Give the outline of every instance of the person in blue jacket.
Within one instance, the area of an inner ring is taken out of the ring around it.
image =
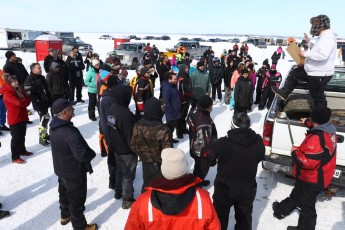
[[[172,72],[169,72],[164,75],[164,79],[162,89],[162,97],[164,101],[165,105],[164,111],[166,116],[167,125],[168,125],[171,131],[171,133],[173,133],[176,127],[181,116],[181,103],[179,93],[176,86],[177,82],[177,78],[176,74]],[[173,143],[178,143],[178,140],[173,139]]]
[[[93,121],[96,121],[95,113],[95,109],[97,102],[97,92],[96,81],[96,77],[99,72],[100,64],[98,60],[96,59],[92,59],[91,64],[87,73],[86,76],[84,83],[88,86],[88,92],[89,100],[88,111],[89,119]]]

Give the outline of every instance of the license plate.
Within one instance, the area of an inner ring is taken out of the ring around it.
[[[339,178],[341,175],[341,170],[335,169],[333,177],[335,178]]]

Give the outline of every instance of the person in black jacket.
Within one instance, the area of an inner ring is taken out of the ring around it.
[[[165,73],[170,71],[170,62],[167,56],[165,54],[163,58],[162,58],[158,61],[156,69],[159,75],[160,83],[160,94],[159,99],[163,98],[162,97],[162,83],[164,79],[164,75]]]
[[[77,54],[73,51],[70,51],[69,55],[67,58],[66,62],[69,72],[70,93],[69,99],[70,101],[74,101],[75,90],[76,90],[76,94],[77,102],[81,102],[84,103],[84,100],[82,100],[82,88],[84,80],[83,79],[83,72],[82,72],[85,68],[85,66],[82,60],[83,59],[78,58]]]
[[[256,93],[256,99],[254,103],[255,104],[259,104],[261,99],[262,93],[262,86],[264,81],[266,77],[266,72],[269,70],[270,66],[269,67],[268,59],[265,59],[262,64],[262,67],[257,71],[256,75],[258,79],[257,78]]]
[[[212,46],[209,46],[207,50],[203,53],[203,56],[207,61],[210,55],[212,51],[213,53]]]
[[[190,53],[188,52],[186,52],[181,61],[181,64],[185,64],[189,69],[190,67],[190,63],[191,65],[192,59],[190,57]]]
[[[43,65],[44,69],[47,75],[48,72],[49,74],[51,64],[56,58],[56,51],[52,48],[49,49],[49,54],[45,57]]]
[[[121,173],[121,180],[116,180],[115,189],[115,194],[119,197],[123,196],[122,209],[129,209],[135,200],[133,196],[134,192],[133,184],[135,177],[138,158],[136,154],[131,150],[130,145],[135,121],[135,117],[128,107],[131,100],[132,88],[128,86],[115,85],[111,89],[113,97],[113,102],[109,109],[109,114],[107,118],[107,122],[110,135],[109,153],[112,152],[115,154],[116,162],[116,167],[120,169]]]
[[[94,151],[90,148],[78,129],[73,124],[71,120],[74,115],[74,108],[71,106],[76,103],[67,101],[66,99],[60,98],[53,103],[52,110],[54,116],[50,125],[51,144],[54,172],[58,177],[59,189],[59,200],[61,213],[61,217],[60,221],[61,225],[66,225],[71,221],[74,229],[97,229],[97,224],[88,225],[83,213],[85,209],[85,203],[87,195],[87,172],[92,173],[93,171],[90,162],[96,155]]]
[[[14,75],[16,76],[19,84],[19,86],[23,87],[26,79],[29,74],[22,63],[18,63],[17,60],[16,54],[12,51],[7,51],[5,54],[6,59],[7,57],[6,63],[3,67],[3,71],[6,73],[10,74],[11,76]]]
[[[224,97],[224,103],[227,105],[231,104],[230,103],[231,91],[230,84],[233,73],[236,69],[235,65],[234,67],[234,62],[235,61],[231,60],[228,65],[225,69],[224,78],[224,92],[225,90]]]
[[[212,61],[212,64],[209,65],[209,76],[212,88],[212,96],[213,102],[214,102],[218,102],[221,103],[222,99],[222,95],[221,88],[222,80],[224,77],[224,70],[222,66],[220,64],[220,60],[218,57],[214,57]],[[217,101],[216,100],[216,92],[217,90],[217,94],[218,98]]]
[[[234,99],[235,103],[234,114],[241,112],[246,113],[251,110],[251,107],[253,103],[253,93],[251,80],[249,78],[248,69],[243,69],[240,76],[237,81],[235,85],[234,94]]]
[[[144,113],[144,106],[146,101],[153,96],[153,91],[150,84],[149,80],[150,76],[150,69],[143,67],[140,71],[139,76],[137,79],[137,83],[135,84],[134,91],[134,98],[136,105],[136,113],[135,115],[137,120],[139,120],[143,117]],[[162,88],[162,83],[161,85],[161,90]]]
[[[273,64],[277,65],[278,61],[280,58],[279,53],[278,55],[277,51],[274,51],[274,52],[271,57],[272,63]]]
[[[25,81],[24,86],[25,91],[30,97],[34,110],[37,111],[40,117],[39,134],[39,143],[44,146],[49,146],[49,137],[47,131],[47,127],[50,117],[48,110],[51,105],[52,100],[49,88],[47,81],[43,75],[42,77],[42,69],[39,63],[33,63],[30,67],[31,72]]]
[[[154,45],[153,46],[150,52],[150,56],[152,61],[153,66],[156,66],[158,58],[159,52],[158,48]]]
[[[238,113],[233,116],[231,124],[231,128],[228,132],[226,137],[222,137],[215,142],[212,149],[213,156],[218,160],[217,172],[214,185],[213,203],[221,223],[221,230],[227,230],[230,210],[233,205],[235,209],[235,216],[236,222],[235,229],[248,230],[252,230],[252,215],[253,203],[255,198],[257,185],[256,182],[256,176],[258,164],[262,161],[265,153],[265,149],[261,136],[250,129],[250,119],[246,113]]]
[[[230,54],[227,59],[227,65],[229,65],[230,61],[233,61],[234,63],[234,68],[237,68],[239,64],[241,61],[241,60],[237,55],[237,51],[233,50],[232,51],[231,49]]]
[[[69,87],[66,80],[65,76],[63,76],[61,71],[61,67],[58,63],[53,61],[51,64],[51,67],[49,72],[46,77],[49,89],[52,99],[52,103],[57,100],[57,99],[62,98],[68,99],[69,91]]]
[[[86,66],[86,72],[88,71],[91,64],[91,61],[94,56],[93,55],[92,51],[88,51],[88,52],[85,58],[84,63]]]
[[[193,175],[198,177],[203,180],[200,184],[200,186],[208,186],[211,182],[208,180],[204,180],[209,170],[210,166],[214,166],[215,164],[211,154],[211,147],[213,143],[217,138],[217,130],[215,125],[210,115],[212,108],[212,100],[209,96],[205,95],[198,100],[196,109],[191,110],[187,118],[187,122],[189,126],[190,152],[191,157],[195,160]]]

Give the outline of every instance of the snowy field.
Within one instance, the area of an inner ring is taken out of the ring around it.
[[[60,223],[60,212],[58,200],[58,184],[56,175],[54,174],[50,147],[44,147],[38,144],[38,128],[39,118],[36,112],[28,118],[35,123],[27,126],[26,145],[28,151],[32,151],[35,155],[22,158],[28,161],[25,165],[11,164],[10,141],[11,137],[9,132],[4,132],[0,138],[2,145],[0,149],[0,201],[3,205],[3,209],[11,211],[11,216],[0,221],[0,229],[33,229],[37,230],[52,229],[72,229],[72,224],[62,227]],[[88,119],[87,109],[88,103],[87,88],[83,88],[84,105],[79,103],[75,106],[75,116],[72,121],[79,129],[90,146],[96,151],[97,155],[92,162],[94,173],[88,176],[88,189],[85,214],[88,223],[97,223],[100,229],[123,229],[130,211],[121,209],[121,200],[113,199],[114,191],[108,188],[108,173],[106,159],[100,156],[98,142],[98,122],[93,122]],[[257,176],[257,195],[254,203],[253,218],[253,229],[264,230],[281,230],[286,229],[288,225],[297,225],[298,213],[294,212],[283,220],[273,218],[271,205],[274,201],[283,199],[289,195],[295,181],[280,174],[274,174],[264,170],[259,165]],[[318,216],[316,230],[345,230],[345,190],[341,189],[330,201],[318,201],[316,207]],[[211,115],[215,122],[220,137],[225,136],[229,128],[233,112],[225,105],[215,105]],[[76,34],[84,41],[93,45],[94,51],[100,54],[101,59],[105,60],[107,52],[112,50],[113,40],[98,40],[100,34],[84,34]],[[255,68],[259,68],[265,58],[270,58],[277,47],[271,45],[266,49],[259,49],[250,45],[249,53],[258,64]],[[261,135],[266,110],[258,111],[256,104],[253,111],[249,115],[252,122],[251,128]],[[149,41],[151,45],[155,44],[161,51],[173,46],[182,35],[174,35],[170,41]],[[220,56],[222,50],[232,48],[233,44],[224,42],[218,43],[211,43],[203,42],[202,45],[211,45],[215,51],[216,56]],[[279,61],[277,68],[285,78],[292,63],[288,54],[285,59]],[[35,53],[14,52],[23,59],[23,64],[28,68],[31,63],[36,61]],[[142,183],[142,168],[140,162],[137,167],[137,176],[135,180],[135,197],[139,196]],[[211,180],[211,185],[205,188],[213,196],[213,183],[216,172],[216,167],[212,167],[206,179]],[[186,134],[175,147],[183,149],[189,156],[188,138]],[[234,229],[234,211],[231,210],[229,226],[230,230]],[[0,53],[0,69],[6,62],[3,49]],[[134,112],[135,107],[133,100],[130,105],[130,109]],[[193,159],[189,157],[190,167],[192,172],[193,164]],[[159,88],[155,89],[155,96],[159,95]],[[130,71],[130,78],[134,71]]]

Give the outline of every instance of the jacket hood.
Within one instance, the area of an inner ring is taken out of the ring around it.
[[[114,103],[122,105],[126,107],[128,107],[130,103],[132,94],[132,88],[129,86],[116,85],[116,86],[111,87],[111,93],[113,97],[114,101]]]
[[[252,129],[242,128],[238,128],[236,129],[232,129],[228,131],[228,138],[230,138],[232,142],[233,142],[242,146],[246,146],[254,144],[257,140],[257,135]]]
[[[59,65],[60,64],[56,62],[52,62],[50,68],[51,71],[53,71],[57,68],[55,67]]]
[[[195,197],[196,187],[202,180],[190,174],[188,174],[182,177],[172,180],[168,180],[164,178],[159,179],[151,181],[151,187],[145,188],[149,191],[151,191],[151,197],[152,205],[166,215],[176,215],[180,213],[187,208],[190,203]]]
[[[334,134],[336,133],[336,129],[332,123],[331,122],[331,121],[328,122],[323,124],[318,126],[319,127],[315,127],[311,129],[314,130],[320,130],[326,132],[330,134]]]
[[[184,64],[179,64],[178,67],[179,72],[178,73],[179,76],[186,77],[187,75],[186,71],[185,73],[185,68],[188,67]]]
[[[49,125],[51,130],[54,130],[60,127],[65,126],[73,126],[73,123],[71,121],[63,120],[55,116],[54,116],[50,124]]]
[[[145,103],[144,112],[144,117],[148,120],[157,120],[161,121],[163,116],[163,113],[161,108],[161,104],[160,100],[154,97],[150,97]]]
[[[101,97],[105,97],[108,96],[112,97],[112,93],[110,89],[105,89],[102,94]]]

